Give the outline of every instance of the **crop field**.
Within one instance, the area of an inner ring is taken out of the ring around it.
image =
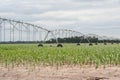
[[[42,65],[51,66],[58,65],[56,66],[67,65],[81,65],[79,66],[86,65],[93,65],[97,68],[100,65],[120,65],[120,45],[118,44],[112,44],[104,45],[102,44],[90,46],[87,44],[83,44],[80,46],[75,45],[77,44],[62,44],[65,46],[61,48],[56,47],[56,44],[52,45],[52,47],[51,48],[49,44],[44,45],[44,47],[38,47],[37,44],[0,44],[0,65],[8,67],[7,66],[13,65],[11,66],[15,67],[13,66],[26,65]]]

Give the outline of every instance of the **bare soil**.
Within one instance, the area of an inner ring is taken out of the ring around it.
[[[44,66],[40,66],[35,68],[35,67],[28,68],[23,66],[19,66],[19,67],[10,68],[0,67],[0,80],[100,80],[98,79],[94,79],[97,78],[105,78],[103,79],[99,79],[102,80],[120,80],[120,67],[116,66],[106,67],[107,68],[100,67],[97,69],[94,68],[96,67],[82,66],[84,67],[74,66],[64,66],[60,67],[56,68],[58,67]]]

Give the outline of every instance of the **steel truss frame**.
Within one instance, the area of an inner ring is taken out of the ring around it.
[[[114,40],[117,38],[113,38],[109,37],[111,38],[105,36],[101,36],[94,34],[84,34],[80,32],[72,30],[62,29],[49,30],[42,27],[41,26],[28,23],[22,21],[12,20],[14,19],[1,18],[0,16],[0,43],[3,42],[7,42],[5,41],[9,42],[24,41],[30,42],[31,41],[40,42],[44,42],[44,44],[47,39],[47,38],[51,37],[49,36],[50,34],[52,38],[53,37],[56,41],[56,43],[59,43],[58,38],[76,37],[82,37],[79,41],[80,44],[85,37],[90,44],[92,42],[88,39],[86,38],[89,37],[95,37],[99,39],[99,40],[103,40],[105,43],[105,40],[109,40],[110,39]],[[40,36],[43,35],[45,36]],[[17,41],[16,39],[17,36]],[[120,39],[116,39],[119,40],[120,40]],[[43,33],[44,31],[44,35]]]

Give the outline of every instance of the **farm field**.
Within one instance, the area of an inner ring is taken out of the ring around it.
[[[12,65],[14,68],[14,65],[28,65],[26,64],[33,65],[44,65],[51,66],[55,65],[59,66],[64,65],[81,65],[79,66],[86,65],[95,65],[96,69],[99,65],[120,65],[120,45],[118,44],[110,44],[106,45],[100,44],[98,45],[88,46],[88,44],[83,44],[80,46],[75,45],[77,44],[62,44],[65,46],[61,48],[56,47],[56,44],[53,44],[51,48],[49,44],[44,45],[44,47],[38,47],[37,44],[0,44],[0,64],[3,65],[7,66]]]
[[[120,77],[120,45],[118,44],[109,44],[105,45],[101,44],[90,46],[87,44],[82,44],[79,46],[78,46],[75,44],[63,44],[64,47],[60,48],[61,47],[56,47],[56,44],[46,44],[42,47],[38,47],[37,44],[0,44],[0,72],[0,80],[75,80],[87,80],[88,77],[91,76],[106,77],[110,79],[102,79],[105,80],[118,80],[120,79],[119,75]],[[49,46],[52,45],[51,47]]]

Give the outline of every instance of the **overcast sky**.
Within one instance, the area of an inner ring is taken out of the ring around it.
[[[120,38],[120,0],[0,0],[0,17],[2,17],[14,19],[32,23],[40,25],[47,25],[43,27],[49,29],[59,29],[57,28],[64,29],[70,29],[82,32],[83,33],[92,33],[102,35],[104,35],[118,37]]]

